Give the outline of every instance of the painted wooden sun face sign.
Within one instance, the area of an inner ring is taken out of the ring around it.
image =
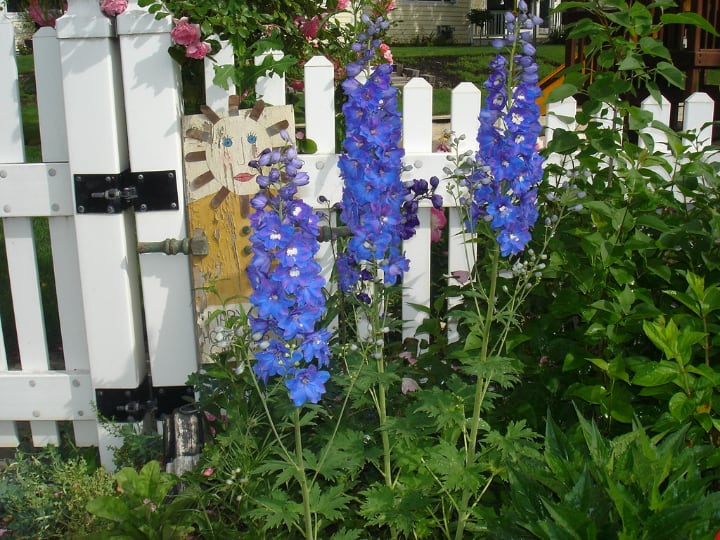
[[[250,200],[259,189],[255,179],[257,171],[248,165],[265,149],[281,147],[286,144],[279,133],[284,129],[294,134],[294,116],[292,106],[267,106],[259,101],[252,109],[238,110],[238,96],[230,96],[228,114],[219,114],[208,107],[201,108],[203,114],[186,116],[183,120],[183,148],[186,184],[187,214],[191,236],[202,231],[208,240],[208,255],[191,257],[198,334],[201,351],[206,354],[211,343],[204,343],[213,332],[205,322],[208,315],[228,301],[236,303],[246,300],[251,291],[245,271],[250,258],[249,226]]]

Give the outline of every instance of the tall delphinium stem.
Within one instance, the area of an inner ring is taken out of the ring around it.
[[[338,262],[341,289],[345,292],[355,292],[364,304],[368,323],[367,338],[373,341],[369,350],[376,363],[378,372],[383,373],[385,369],[381,322],[385,307],[385,285],[393,285],[408,267],[408,262],[401,250],[402,207],[406,193],[400,178],[404,153],[400,147],[401,121],[397,106],[397,89],[391,86],[392,65],[384,63],[371,67],[372,62],[384,61],[379,51],[382,42],[379,37],[390,25],[380,13],[363,14],[360,19],[362,30],[350,48],[358,54],[357,60],[346,67],[347,78],[342,84],[347,100],[343,107],[346,124],[346,133],[339,165],[344,182],[341,218],[351,232],[346,253],[341,256]],[[382,472],[386,485],[392,486],[392,468],[390,439],[386,429],[387,415],[387,384],[381,380],[371,392],[376,407],[383,450]],[[356,77],[363,73],[368,77],[364,82]]]
[[[302,438],[302,433],[300,423],[300,408],[295,408],[294,424],[296,459],[296,464],[298,475],[298,480],[300,484],[303,503],[304,531],[306,540],[314,540],[314,534],[310,501],[310,491],[304,464]]]
[[[326,328],[315,329],[326,310],[323,288],[326,282],[321,275],[321,266],[313,259],[319,248],[318,240],[320,215],[296,196],[298,188],[309,182],[308,174],[301,171],[302,163],[286,132],[281,132],[282,137],[288,144],[284,149],[265,149],[250,165],[260,173],[255,177],[261,190],[250,201],[255,211],[251,215],[253,257],[247,271],[253,290],[250,299],[252,310],[249,316],[254,362],[252,367],[258,395],[264,400],[258,381],[268,386],[272,379],[280,378],[295,407],[294,415],[295,459],[285,447],[265,401],[263,405],[267,418],[282,454],[296,470],[302,498],[304,522],[303,532],[306,540],[314,540],[310,494],[311,488],[304,465],[300,410],[305,403],[317,403],[326,391],[324,384],[330,377],[330,372],[321,368],[329,366],[330,354],[328,343],[330,335]]]
[[[530,231],[538,216],[536,205],[538,184],[542,178],[542,160],[537,151],[536,144],[541,128],[539,121],[539,109],[535,101],[539,95],[537,67],[533,57],[535,50],[531,43],[533,27],[540,21],[529,14],[525,0],[518,0],[516,12],[506,13],[507,38],[492,43],[496,48],[507,51],[507,57],[499,53],[490,64],[491,72],[485,85],[487,96],[480,114],[480,126],[477,139],[479,147],[471,173],[463,180],[469,201],[467,229],[476,232],[479,220],[486,222],[495,233],[497,242],[489,248],[491,253],[490,281],[485,298],[487,305],[480,329],[481,347],[476,362],[485,363],[501,351],[490,345],[497,312],[497,286],[500,258],[520,254],[531,239]],[[465,467],[470,470],[475,466],[478,454],[478,437],[484,400],[491,382],[490,377],[477,375],[475,395],[466,444]],[[472,490],[466,486],[460,498],[455,540],[463,540],[470,513]]]

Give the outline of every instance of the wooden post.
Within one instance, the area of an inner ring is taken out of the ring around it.
[[[75,216],[83,310],[87,329],[87,342],[92,381],[94,389],[137,388],[146,375],[146,369],[134,227],[131,211],[112,214],[83,214]],[[114,20],[102,14],[97,0],[69,0],[68,12],[57,21],[56,28],[59,41],[67,126],[68,151],[71,174],[118,174],[128,168],[128,154],[118,44],[115,38]],[[112,462],[107,446],[115,442],[110,434],[100,427],[99,440],[102,461],[107,467]]]
[[[178,66],[166,51],[172,45],[170,37],[171,19],[158,20],[144,9],[137,6],[135,0],[124,14],[117,17],[117,31],[120,41],[122,71],[129,150],[130,167],[133,172],[156,171],[173,171],[179,204],[175,209],[147,212],[135,212],[138,242],[151,242],[171,238],[185,238],[187,234],[185,214],[181,129],[182,98],[179,92],[181,86]],[[153,386],[185,386],[189,374],[197,370],[197,348],[195,343],[193,305],[191,290],[190,266],[187,256],[169,257],[162,254],[143,254],[140,259],[146,331]]]
[[[18,84],[18,73],[15,58],[14,27],[3,10],[0,15],[0,101],[3,105],[0,109],[0,163],[18,163],[24,161],[23,135]],[[16,447],[19,443],[18,435],[14,422],[0,422],[0,446]],[[9,369],[2,332],[0,325],[0,373],[6,373]],[[5,237],[6,249],[11,242],[6,227],[10,220],[3,218],[3,225]],[[0,214],[4,217],[8,204],[0,205]],[[7,177],[7,173],[0,170],[0,181]],[[7,257],[13,256],[10,249]],[[28,223],[23,226],[27,231]],[[30,235],[33,233],[30,227]]]
[[[459,142],[459,149],[461,153],[467,151],[477,152],[479,145],[477,141],[477,135],[480,124],[479,115],[482,105],[481,92],[473,83],[463,82],[453,89],[451,97],[451,128],[456,138],[465,134],[465,139]],[[451,196],[445,195],[445,205],[448,209],[448,256],[447,265],[448,285],[457,286],[459,282],[456,276],[462,276],[462,272],[470,272],[475,264],[476,258],[476,246],[472,243],[465,243],[464,239],[470,234],[463,234],[464,228],[463,218],[460,209],[456,208]],[[448,327],[448,339],[455,342],[458,338],[457,321],[451,321]],[[449,308],[461,301],[461,298],[450,298],[447,303]],[[447,166],[452,166],[449,161]]]
[[[701,92],[694,93],[685,100],[685,105],[683,121],[683,131],[696,131],[698,138],[695,144],[698,151],[708,146],[712,143],[712,125],[708,124],[714,119],[715,104],[708,94]]]
[[[52,206],[49,227],[53,256],[53,265],[66,372],[75,376],[73,387],[89,386],[89,358],[86,335],[85,315],[83,311],[74,210],[71,199],[69,208],[58,204]],[[59,44],[55,30],[50,27],[42,27],[33,35],[33,48],[43,162],[49,163],[52,171],[52,163],[66,163],[68,159],[64,102]],[[72,410],[75,442],[78,446],[90,446],[98,444],[97,424],[87,402],[81,410]],[[66,188],[71,193],[72,185],[70,178],[60,178],[56,171],[53,182],[67,181]]]
[[[403,247],[410,262],[410,269],[405,274],[403,281],[404,290],[402,307],[403,329],[403,337],[413,337],[417,328],[424,318],[424,313],[409,304],[430,305],[430,238],[431,234],[430,221],[430,207],[422,206],[418,211],[419,226],[417,227],[415,236],[404,242]],[[403,105],[403,144],[405,151],[405,163],[414,167],[414,177],[430,180],[424,168],[425,163],[423,157],[413,157],[413,154],[427,154],[432,152],[432,86],[422,78],[413,78],[404,86]]]

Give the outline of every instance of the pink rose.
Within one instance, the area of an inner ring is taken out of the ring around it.
[[[172,40],[179,45],[188,46],[196,43],[200,41],[201,34],[199,24],[190,24],[187,17],[183,17],[180,19],[175,21],[175,26],[170,34]]]
[[[388,63],[393,64],[393,58],[392,53],[388,45],[383,43],[384,44],[381,44],[379,48],[380,52],[384,58]]]
[[[65,1],[62,9],[58,9],[52,8],[48,9],[44,6],[40,5],[38,0],[30,0],[27,10],[28,14],[37,25],[41,27],[54,27],[56,19],[61,16],[63,12],[67,10],[67,4]]]
[[[319,31],[321,19],[317,14],[312,19],[303,21],[300,25],[300,30],[307,40],[310,41],[315,38],[316,38]]]
[[[447,223],[447,220],[444,211],[433,207],[431,210],[430,222],[431,226],[431,238],[432,242],[439,242],[441,238],[443,229]]]
[[[101,7],[102,11],[109,16],[115,16],[123,13],[127,9],[128,5],[128,0],[102,0]]]
[[[418,384],[413,378],[403,377],[401,383],[401,390],[403,394],[407,394],[409,392],[414,392],[419,390],[420,388]]]
[[[338,0],[337,6],[337,10],[341,11],[347,9],[349,5],[349,0]]]
[[[199,42],[192,43],[186,46],[186,57],[194,59],[203,59],[211,50],[211,46],[207,43],[197,41]]]

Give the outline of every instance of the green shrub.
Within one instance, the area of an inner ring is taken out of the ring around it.
[[[0,511],[6,521],[5,526],[14,538],[38,539],[55,538],[82,538],[96,530],[99,521],[86,511],[86,503],[99,496],[112,494],[114,484],[111,476],[102,468],[97,468],[80,455],[63,457],[57,448],[49,447],[35,455],[18,452],[14,461],[0,473]]]

